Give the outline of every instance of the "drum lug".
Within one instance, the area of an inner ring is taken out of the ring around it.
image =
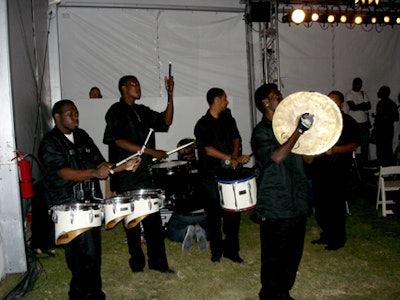
[[[93,223],[94,217],[93,211],[91,210],[89,214],[89,219],[90,223]]]
[[[251,206],[254,202],[252,196],[252,191],[250,182],[247,183],[248,187],[250,200],[250,201]]]
[[[56,225],[58,222],[58,217],[55,211],[54,210],[52,216],[52,220]]]
[[[130,205],[131,209],[131,212],[134,212],[135,208],[135,205],[133,201],[129,204],[132,204]]]
[[[224,206],[224,200],[222,191],[222,187],[220,185],[219,187],[220,201],[221,205]]]
[[[72,211],[70,213],[70,223],[73,224],[74,220],[74,215]]]
[[[116,212],[116,203],[113,203],[113,209],[112,207],[113,213],[114,215]]]
[[[235,207],[237,210],[238,206],[237,199],[236,191],[236,187],[237,183],[234,183],[233,186],[233,191],[235,202]]]

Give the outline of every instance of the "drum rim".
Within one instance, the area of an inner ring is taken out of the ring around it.
[[[151,166],[151,168],[158,169],[168,169],[172,168],[186,165],[188,162],[189,161],[175,160],[171,160],[173,161],[168,161],[155,164]],[[169,163],[173,163],[171,162],[178,162],[180,163],[174,166],[168,167],[155,167],[159,165],[160,165],[160,166],[164,164],[165,165]]]
[[[120,203],[129,203],[131,198],[132,197],[120,195],[118,196],[117,196],[106,199],[104,203],[106,204],[110,204],[115,202]],[[114,201],[117,200],[127,200],[126,202],[118,201]]]
[[[52,206],[50,210],[56,211],[55,210],[61,211],[78,210],[85,210],[83,209],[77,209],[75,208],[83,207],[88,208],[96,207],[98,208],[92,210],[100,210],[102,205],[103,204],[95,203],[71,203],[69,204],[61,204]],[[87,210],[89,209],[84,209]]]
[[[125,197],[130,197],[131,195],[126,194],[128,193],[132,193],[132,195],[140,195],[145,194],[145,191],[150,192],[148,193],[152,192],[158,194],[162,194],[164,191],[162,189],[156,188],[151,188],[149,189],[143,189],[131,190],[122,192],[120,196]]]
[[[252,175],[246,178],[231,180],[221,179],[217,178],[218,183],[231,184],[235,183],[239,183],[247,181],[250,179],[253,179],[255,176],[255,174],[252,174]]]

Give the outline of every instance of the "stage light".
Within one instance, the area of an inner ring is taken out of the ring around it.
[[[294,23],[298,24],[302,23],[305,19],[305,12],[301,9],[296,9],[292,12],[291,17],[291,19]]]
[[[311,20],[315,22],[319,20],[319,14],[314,12],[313,14],[312,12],[311,19]]]
[[[396,19],[396,23],[399,24],[400,24],[400,19],[399,15]]]
[[[327,20],[329,23],[333,23],[335,20],[335,16],[333,14],[329,14]]]
[[[372,24],[376,24],[377,22],[377,17],[373,16],[372,18],[371,16],[371,22]]]
[[[390,21],[390,16],[389,15],[385,15],[383,19],[385,23],[389,23]]]
[[[341,15],[340,20],[340,22],[345,23],[346,23],[347,19],[347,16],[345,15]]]
[[[358,25],[362,23],[363,20],[361,16],[357,15],[356,17],[355,15],[354,22],[354,23]]]

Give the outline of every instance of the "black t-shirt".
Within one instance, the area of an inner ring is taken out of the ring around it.
[[[46,193],[46,198],[49,208],[55,205],[65,204],[76,201],[73,188],[78,182],[64,180],[58,176],[57,171],[66,168],[83,169],[81,170],[95,168],[105,160],[98,148],[93,141],[85,131],[79,128],[73,131],[74,143],[68,140],[64,134],[55,127],[45,135],[41,142],[39,149],[39,157],[44,167],[44,175],[43,182]],[[96,193],[96,197],[101,197],[101,192],[97,179],[92,179],[95,185]]]
[[[214,158],[206,154],[205,147],[210,146],[214,147],[222,152],[231,154],[234,149],[233,139],[237,138],[241,138],[234,118],[229,114],[222,114],[217,120],[207,111],[206,115],[199,119],[195,127],[194,132],[196,139],[196,143],[199,159],[199,171],[201,175],[210,176],[216,176],[223,167],[223,162],[219,159]]]
[[[165,122],[165,112],[160,113],[152,110],[146,106],[142,105],[137,105],[129,106],[124,100],[120,99],[120,101],[112,105],[107,112],[105,117],[107,125],[104,134],[103,143],[109,145],[109,161],[117,163],[134,154],[126,151],[116,146],[115,141],[119,139],[127,140],[138,145],[144,144],[151,128],[158,132],[167,132],[169,128]],[[143,188],[151,188],[152,184],[151,175],[149,170],[152,160],[150,155],[142,154],[142,162],[136,172],[127,171],[123,171],[113,175],[110,182],[111,190],[116,191],[117,193]],[[153,132],[148,141],[146,147],[155,149],[155,136]]]

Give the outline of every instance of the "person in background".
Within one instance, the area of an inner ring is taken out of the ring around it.
[[[353,152],[358,148],[359,132],[359,128],[357,122],[350,116],[342,112],[343,125],[340,137],[335,145],[323,154],[312,157],[313,178],[312,179],[313,192],[315,207],[315,215],[317,222],[321,229],[320,238],[311,242],[314,244],[321,244],[326,245],[325,250],[336,250],[344,246],[346,241],[346,204],[349,194],[350,170],[352,166],[353,156]],[[332,91],[328,95],[341,110],[344,103],[344,95],[338,91]]]
[[[166,151],[156,149],[155,135],[151,134],[151,129],[157,132],[166,132],[172,123],[173,117],[173,99],[174,81],[173,76],[165,79],[165,84],[168,95],[168,99],[165,111],[160,113],[155,111],[144,105],[135,103],[141,98],[141,86],[137,78],[132,75],[127,75],[120,78],[118,86],[121,97],[119,102],[113,104],[106,113],[106,126],[103,141],[109,148],[109,156],[111,160],[120,161],[136,153],[141,153],[142,163],[135,173],[123,172],[111,177],[110,184],[111,190],[120,193],[141,189],[153,189],[153,183],[149,167],[153,159],[160,160],[168,156]],[[143,228],[147,247],[148,263],[149,268],[164,273],[173,273],[168,264],[164,240],[164,231],[159,211],[149,215],[141,221]],[[141,227],[139,223],[131,229],[125,228],[130,256],[129,264],[132,272],[143,272],[146,263],[142,247]],[[147,144],[144,143],[149,135]]]
[[[91,98],[98,99],[103,98],[103,97],[101,93],[99,88],[97,87],[92,87],[90,90],[89,94],[89,98],[90,98],[93,99]]]
[[[262,119],[253,130],[251,141],[252,149],[256,159],[257,189],[257,203],[251,214],[251,219],[260,225],[261,253],[261,289],[259,293],[259,299],[291,299],[289,292],[293,286],[300,261],[302,256],[308,210],[308,186],[302,156],[291,152],[301,135],[313,125],[313,116],[305,113],[300,117],[297,127],[285,143],[281,145],[275,137],[272,126],[272,121],[276,109],[282,100],[282,95],[275,84],[264,84],[255,91],[255,105],[263,115]]]
[[[178,151],[178,161],[188,161],[188,174],[184,174],[184,178],[179,183],[181,190],[180,197],[175,198],[175,203],[172,215],[168,223],[167,234],[167,238],[173,241],[182,243],[182,251],[189,251],[192,246],[192,241],[194,237],[201,252],[202,251],[208,251],[207,236],[207,218],[202,201],[198,194],[198,168],[196,154],[196,147],[194,139],[186,138],[178,141],[177,148],[192,142],[194,143]]]
[[[95,196],[101,198],[101,192],[98,179],[106,179],[110,174],[119,172],[124,170],[135,171],[140,163],[141,158],[134,158],[114,169],[114,164],[105,161],[99,150],[85,130],[79,128],[79,113],[74,103],[70,100],[61,100],[54,104],[52,111],[55,127],[43,137],[39,149],[39,156],[44,168],[43,182],[47,204],[49,209],[59,205],[67,205],[77,203],[82,200],[75,198],[74,187],[81,182],[91,180],[95,189]],[[94,227],[72,239],[69,243],[63,245],[67,264],[72,274],[69,292],[69,299],[105,299],[105,295],[102,290],[101,271],[101,227]]]
[[[388,86],[381,86],[377,94],[379,100],[376,106],[375,120],[372,132],[373,132],[373,138],[376,145],[376,153],[378,164],[378,166],[388,166],[395,165],[395,159],[393,149],[393,145],[394,125],[399,119],[399,115],[396,103],[389,98],[391,91]]]
[[[345,99],[347,105],[344,109],[344,112],[348,113],[358,124],[360,137],[359,139],[360,153],[360,163],[364,168],[367,164],[369,159],[369,144],[371,123],[369,119],[369,111],[371,108],[371,104],[368,97],[367,93],[361,90],[363,83],[361,78],[357,77],[358,78],[354,78],[352,85],[352,90],[346,94]]]
[[[222,255],[234,262],[243,263],[243,259],[239,255],[239,229],[241,217],[240,212],[230,212],[223,210],[220,204],[220,198],[218,186],[216,179],[220,172],[226,171],[227,167],[235,169],[241,164],[247,163],[250,159],[249,155],[241,155],[241,138],[236,123],[235,119],[231,116],[230,111],[226,111],[229,102],[223,89],[219,88],[211,88],[207,93],[206,97],[209,108],[206,114],[197,121],[194,130],[199,159],[199,187],[201,191],[200,197],[203,199],[208,221],[208,229],[211,252],[211,261],[215,263],[220,262]],[[221,226],[226,238],[224,240],[222,235]]]

